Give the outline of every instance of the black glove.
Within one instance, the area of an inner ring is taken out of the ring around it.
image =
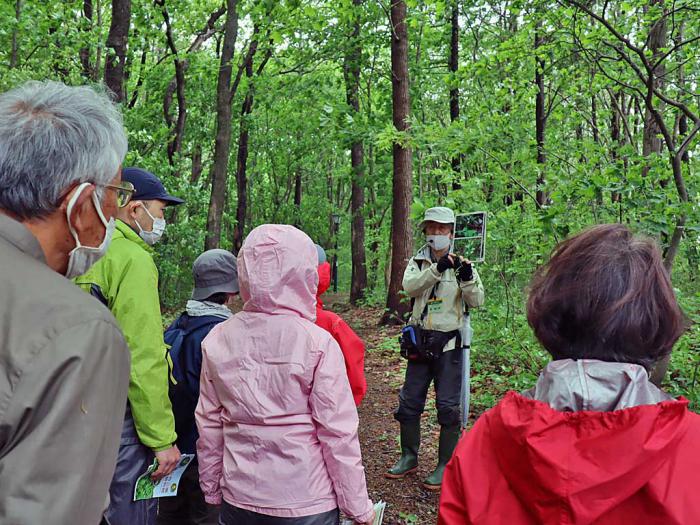
[[[464,282],[472,281],[474,278],[472,264],[466,261],[461,263],[456,272],[457,278],[459,281]]]
[[[450,268],[454,268],[454,260],[447,254],[440,258],[440,259],[437,263],[437,272],[441,273]]]

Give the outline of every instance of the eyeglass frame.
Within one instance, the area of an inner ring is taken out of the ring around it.
[[[117,191],[117,203],[119,208],[123,208],[127,206],[132,199],[135,192],[135,187],[131,182],[125,181],[121,181],[120,185],[106,184],[94,184],[98,187],[102,187],[112,189]],[[119,191],[126,192],[127,199],[123,204],[119,204]]]

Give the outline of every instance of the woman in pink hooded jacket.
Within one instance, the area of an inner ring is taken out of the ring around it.
[[[359,524],[370,524],[374,516],[372,504],[368,497],[357,432],[358,420],[340,349],[330,334],[314,324],[318,280],[316,247],[305,234],[292,226],[264,225],[252,230],[238,256],[240,293],[245,302],[243,311],[213,329],[204,341],[200,396],[196,414],[200,438],[197,444],[201,488],[208,504],[222,504],[220,521],[224,525],[336,525],[339,520],[339,510]]]

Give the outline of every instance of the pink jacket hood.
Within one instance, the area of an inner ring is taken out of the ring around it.
[[[318,285],[317,254],[314,244],[307,235],[293,226],[268,224],[257,227],[247,237],[238,256],[239,283],[241,296],[245,303],[243,311],[273,314],[283,314],[296,313],[307,320],[314,321],[316,314],[316,293]]]
[[[216,504],[224,500],[237,507],[272,516],[296,517],[322,513],[339,507],[350,518],[365,523],[372,514],[372,504],[368,497],[358,435],[358,418],[341,350],[331,334],[316,325],[317,252],[312,241],[302,232],[290,226],[266,225],[253,230],[243,245],[238,259],[240,289],[245,303],[243,311],[214,327],[202,343],[202,367],[196,419],[200,437],[197,443],[200,484],[207,503]]]

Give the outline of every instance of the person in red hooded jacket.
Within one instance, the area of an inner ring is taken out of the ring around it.
[[[355,404],[359,406],[366,393],[367,387],[364,371],[364,361],[365,347],[362,340],[340,316],[323,308],[322,295],[329,288],[331,280],[331,267],[327,261],[324,249],[317,244],[319,281],[317,293],[316,324],[330,333],[339,345],[342,351],[349,380]]]
[[[438,525],[552,525],[557,524],[594,525],[685,525],[700,524],[700,454],[700,416],[690,411],[684,398],[674,399],[650,382],[648,371],[669,353],[686,326],[657,246],[650,240],[634,236],[625,225],[599,225],[570,238],[556,248],[549,262],[535,274],[527,305],[528,320],[538,340],[553,357],[540,376],[534,388],[523,393],[510,392],[492,409],[486,412],[462,438],[444,474],[438,520]]]

